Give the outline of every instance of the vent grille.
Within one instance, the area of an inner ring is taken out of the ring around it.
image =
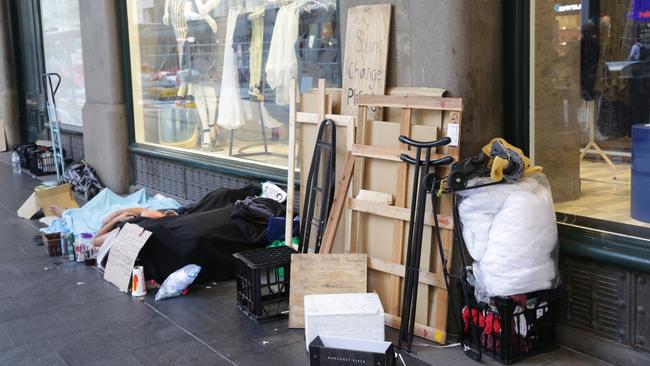
[[[576,259],[563,257],[560,262],[560,272],[562,276],[563,283],[559,291],[558,315],[561,320],[569,324],[591,330],[600,335],[622,342],[628,342],[630,338],[630,325],[629,305],[631,297],[630,292],[630,274],[626,271]]]

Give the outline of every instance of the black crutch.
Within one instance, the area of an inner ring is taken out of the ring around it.
[[[416,169],[414,176],[411,210],[411,219],[409,230],[405,275],[405,281],[398,346],[401,347],[405,340],[409,351],[411,347],[414,330],[417,291],[419,277],[422,240],[423,233],[427,186],[425,179],[429,174],[429,170],[433,166],[445,165],[453,162],[452,157],[445,157],[431,162],[431,149],[448,144],[451,140],[447,137],[435,141],[427,142],[416,141],[400,135],[399,141],[416,148],[416,155],[415,160],[408,155],[403,154],[399,157],[403,161],[414,165]],[[425,149],[424,162],[420,159],[422,149]]]

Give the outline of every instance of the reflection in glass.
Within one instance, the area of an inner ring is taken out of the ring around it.
[[[127,0],[136,142],[192,151],[217,157],[243,159],[272,167],[286,168],[289,109],[289,88],[292,78],[296,78],[303,92],[315,86],[319,78],[325,78],[331,88],[341,85],[335,0],[284,1],[240,0]]]

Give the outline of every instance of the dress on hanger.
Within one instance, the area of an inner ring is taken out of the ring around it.
[[[249,66],[250,70],[249,89],[249,94],[257,98],[257,100],[264,100],[261,87],[262,71],[263,46],[264,30],[264,11],[262,7],[261,11],[254,12],[248,17],[252,24],[252,31],[250,45],[250,54]]]
[[[243,125],[245,116],[243,115],[240,95],[238,71],[233,45],[234,32],[239,14],[239,10],[230,8],[227,22],[224,52],[224,59],[218,109],[218,114],[217,123],[220,127],[231,130],[239,128]]]
[[[283,105],[289,104],[291,79],[295,77],[297,72],[297,61],[295,45],[298,36],[299,14],[299,10],[293,3],[284,6],[278,11],[270,46],[268,60],[265,68],[266,74],[266,79],[269,86],[276,91],[276,103]]]

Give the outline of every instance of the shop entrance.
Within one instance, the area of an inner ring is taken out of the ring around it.
[[[41,76],[45,71],[43,52],[43,43],[40,10],[40,0],[10,0],[9,4],[14,48],[20,117],[21,141],[33,141],[44,137],[46,132],[44,124],[46,119],[44,90],[41,80]]]

